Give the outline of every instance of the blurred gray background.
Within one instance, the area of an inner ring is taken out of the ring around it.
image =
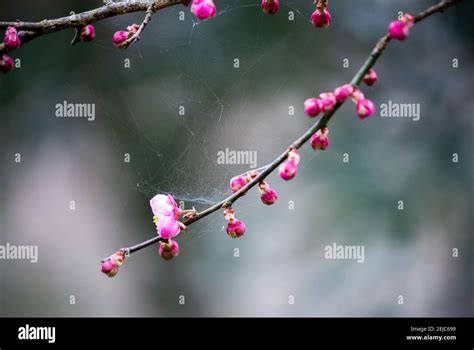
[[[38,245],[39,261],[0,260],[0,316],[468,316],[473,314],[473,162],[473,54],[472,5],[467,0],[457,8],[430,18],[416,26],[407,42],[392,42],[376,66],[380,82],[364,91],[378,106],[389,101],[421,104],[421,119],[373,117],[360,123],[350,102],[342,107],[330,124],[330,149],[317,153],[304,146],[299,176],[286,184],[273,174],[268,181],[280,193],[277,203],[270,208],[262,205],[255,190],[236,203],[234,209],[247,226],[246,236],[234,241],[222,231],[225,221],[219,212],[199,222],[178,237],[182,254],[170,262],[162,260],[155,245],[129,258],[115,278],[109,279],[100,273],[100,259],[121,248],[155,236],[149,199],[157,193],[172,193],[188,207],[204,208],[228,195],[228,179],[248,169],[246,165],[217,165],[217,152],[225,149],[257,151],[259,166],[269,162],[312,124],[302,111],[303,100],[349,81],[398,11],[418,12],[436,1],[329,1],[333,20],[328,30],[313,29],[308,19],[313,9],[312,1],[282,1],[278,15],[264,16],[257,0],[217,1],[218,17],[198,24],[186,7],[178,6],[158,12],[138,43],[125,52],[112,47],[112,33],[142,19],[143,13],[126,15],[96,23],[96,40],[71,47],[72,30],[42,37],[12,53],[21,60],[22,68],[0,77],[0,244]],[[101,1],[18,1],[0,4],[0,20],[40,20],[95,8]],[[96,121],[55,117],[55,105],[65,100],[72,103],[96,103]],[[333,244],[365,246],[365,262],[324,259],[324,246]],[[404,201],[404,211],[397,210],[398,200]],[[131,155],[131,163],[124,163],[124,153]],[[130,59],[131,69],[124,68],[124,59]],[[179,21],[179,11],[185,11],[185,21]],[[288,21],[289,10],[294,12],[295,21]],[[15,153],[21,153],[21,163],[15,163]],[[343,163],[343,153],[348,153],[351,161]],[[452,162],[453,152],[459,155],[459,163]],[[295,115],[288,115],[289,106],[295,106]],[[185,296],[185,305],[178,304],[180,294]],[[234,68],[234,58],[240,59],[240,68]],[[185,115],[179,115],[179,106],[185,106]],[[76,210],[70,210],[70,201],[76,201]],[[241,257],[234,257],[234,249],[238,247]],[[459,257],[453,257],[453,248],[459,249]],[[458,59],[459,68],[453,68],[453,59]],[[349,59],[349,67],[343,67],[343,59]],[[397,303],[401,294],[405,304]]]

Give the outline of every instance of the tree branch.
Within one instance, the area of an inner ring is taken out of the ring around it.
[[[142,24],[140,34],[146,25],[150,20],[152,14],[162,9],[179,4],[189,5],[190,0],[137,0],[135,1],[107,2],[102,6],[98,8],[84,12],[54,19],[46,19],[39,22],[26,22],[18,20],[9,22],[7,21],[0,21],[0,30],[10,27],[15,27],[18,31],[23,44],[43,35],[53,33],[67,29],[77,29],[104,19],[134,12],[148,12]],[[130,42],[126,47],[138,40],[139,32]],[[1,43],[0,46],[0,55],[7,51]]]
[[[261,182],[275,170],[280,164],[286,160],[289,152],[293,148],[299,149],[308,141],[315,132],[327,125],[335,113],[344,102],[336,104],[334,108],[323,115],[322,118],[297,139],[282,153],[274,160],[270,163],[258,169],[263,170],[247,184],[238,191],[219,202],[204,210],[198,213],[184,222],[186,226],[198,221],[218,210],[230,206],[257,184]],[[353,86],[358,87],[366,73],[373,67],[391,39],[388,35],[384,35],[377,43],[369,56],[350,82]],[[448,8],[462,1],[463,0],[444,0],[432,6],[414,16],[415,22],[418,22],[438,12],[442,12]],[[163,240],[159,235],[141,243],[125,248],[120,249],[128,256],[133,253],[159,242]]]
[[[122,48],[128,48],[131,44],[136,42],[140,40],[140,36],[146,26],[151,20],[152,17],[155,12],[154,7],[155,6],[151,5],[147,9],[145,17],[137,31],[135,33],[122,43],[121,43],[119,47]]]

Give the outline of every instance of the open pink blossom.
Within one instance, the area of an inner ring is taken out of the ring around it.
[[[279,0],[262,0],[261,3],[261,7],[264,13],[267,14],[271,15],[277,13],[277,12],[279,8]]]
[[[191,11],[195,16],[201,20],[205,20],[209,18],[214,17],[216,14],[216,7],[213,1],[214,0],[193,0],[192,6],[191,7]]]
[[[158,194],[150,200],[150,204],[153,213],[155,217],[157,232],[162,238],[166,239],[171,238],[179,234],[181,230],[181,227],[178,221],[180,211],[173,197],[169,195]]]
[[[178,243],[175,241],[170,239],[168,242],[160,241],[159,244],[159,253],[162,258],[166,260],[169,260],[179,255],[180,248],[179,247]]]
[[[329,142],[328,135],[329,131],[327,127],[325,127],[320,129],[315,133],[311,136],[310,142],[311,146],[314,150],[325,150],[329,146]]]

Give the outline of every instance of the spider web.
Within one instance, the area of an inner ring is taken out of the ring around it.
[[[293,11],[294,19],[288,27],[278,31],[278,35],[273,35],[271,21],[278,17],[265,15],[260,11],[260,1],[250,0],[246,1],[216,1],[218,12],[216,17],[206,21],[198,21],[190,12],[190,8],[178,7],[158,12],[153,21],[146,29],[141,41],[132,46],[124,55],[140,61],[157,60],[157,70],[174,72],[163,77],[159,74],[139,91],[146,91],[147,99],[144,103],[160,104],[160,113],[143,116],[139,108],[128,106],[121,116],[106,110],[101,110],[128,133],[139,154],[141,167],[127,170],[131,185],[148,199],[158,193],[171,193],[177,201],[184,201],[186,209],[195,206],[199,211],[229,196],[229,181],[231,177],[249,170],[249,165],[217,164],[217,152],[227,149],[238,151],[243,150],[256,151],[258,155],[258,168],[271,161],[275,154],[261,156],[258,139],[250,140],[244,136],[250,128],[270,128],[256,116],[251,120],[252,125],[241,125],[241,116],[248,116],[258,90],[268,88],[258,83],[261,78],[258,70],[265,64],[265,60],[272,59],[272,45],[283,45],[305,27],[310,26],[308,19],[312,3],[288,2],[281,4],[278,15],[280,21],[288,22],[288,12]],[[158,126],[165,118],[179,136],[171,146],[150,130],[151,122],[142,122],[147,117]],[[239,35],[235,33],[229,38],[219,32],[237,23],[252,15],[251,35]],[[286,78],[275,77],[272,100],[259,105],[259,110],[265,114],[278,97],[281,89],[287,82]],[[126,77],[130,86],[144,85],[143,78],[134,73]],[[266,136],[277,144],[284,145],[280,139],[270,133]],[[99,45],[105,51],[116,54],[108,45]],[[239,58],[239,68],[234,67],[234,58]],[[185,16],[185,21],[178,20],[181,10]],[[185,107],[184,115],[179,113],[180,105]],[[247,141],[243,145],[242,138]]]

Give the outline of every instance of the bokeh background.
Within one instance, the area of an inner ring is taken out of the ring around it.
[[[317,154],[305,146],[299,175],[286,184],[273,174],[268,180],[280,195],[273,207],[262,206],[255,190],[236,203],[234,209],[247,226],[246,236],[234,241],[223,232],[224,220],[219,212],[193,225],[178,237],[182,254],[168,263],[160,258],[155,245],[129,258],[115,278],[109,279],[99,272],[100,259],[123,247],[154,237],[154,227],[148,201],[155,193],[172,193],[188,207],[204,208],[228,195],[229,178],[248,169],[246,165],[217,165],[217,152],[225,149],[257,151],[259,166],[269,162],[312,124],[301,110],[305,99],[349,81],[398,11],[418,12],[436,1],[329,1],[334,21],[327,30],[313,29],[309,21],[313,1],[283,1],[278,15],[264,16],[257,0],[217,1],[218,17],[198,24],[186,7],[178,6],[158,12],[138,44],[123,52],[111,44],[112,33],[142,19],[143,14],[126,15],[97,23],[95,41],[70,47],[72,30],[42,37],[15,51],[13,56],[21,59],[21,69],[0,77],[0,244],[39,245],[39,262],[0,260],[0,316],[468,316],[473,314],[473,162],[473,34],[470,1],[418,24],[407,41],[391,43],[376,67],[380,79],[376,86],[363,89],[375,103],[420,103],[421,119],[373,117],[360,123],[350,102],[342,107],[330,124],[331,147]],[[0,4],[0,20],[40,20],[97,7],[101,1],[17,1]],[[55,117],[55,104],[64,102],[96,104],[96,121]],[[324,259],[324,247],[333,243],[365,246],[365,262]],[[404,201],[404,211],[397,210],[398,200]],[[21,153],[21,163],[15,163],[15,153]],[[124,59],[130,59],[131,68],[124,68]],[[130,153],[130,163],[123,162],[125,153]],[[343,163],[343,153],[349,154],[349,163]],[[179,106],[185,106],[185,115],[179,115]],[[185,20],[179,21],[179,12],[184,10]],[[234,59],[239,58],[240,68],[234,68]],[[460,161],[453,163],[453,153],[457,153]],[[70,201],[76,202],[76,210],[70,210]],[[453,257],[453,248],[459,249],[459,257]],[[179,296],[185,296],[185,305],[179,304]],[[459,67],[453,69],[453,59],[458,59]],[[287,19],[291,10],[295,21]],[[233,257],[237,247],[241,257]],[[405,304],[397,303],[401,294]]]

